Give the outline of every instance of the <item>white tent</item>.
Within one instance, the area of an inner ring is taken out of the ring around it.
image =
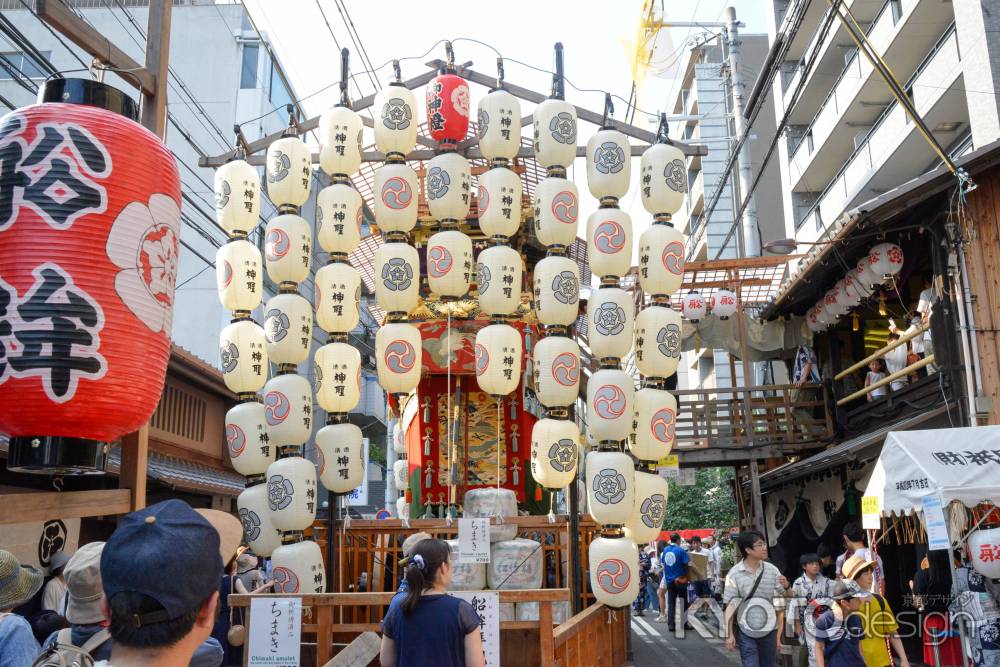
[[[982,502],[1000,505],[1000,426],[979,426],[974,427],[891,432],[887,435],[883,449],[873,471],[864,496],[878,496],[878,507],[883,515],[906,514],[922,509],[924,497],[932,494],[940,495],[943,507],[956,500],[967,507],[973,507]]]

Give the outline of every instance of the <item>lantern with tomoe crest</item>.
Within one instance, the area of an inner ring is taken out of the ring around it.
[[[477,381],[481,390],[493,396],[504,396],[515,390],[520,380],[521,372],[523,347],[520,333],[515,328],[505,324],[492,324],[479,330],[475,339],[475,362]]]
[[[363,483],[364,469],[363,436],[359,426],[348,423],[326,425],[318,431],[316,436],[317,456],[320,480],[327,489],[334,493],[348,493]]]
[[[119,91],[98,82],[56,78],[42,83],[38,104],[16,110],[2,119],[6,156],[1,181],[7,206],[0,228],[0,324],[9,338],[0,375],[0,397],[18,408],[0,411],[0,429],[11,436],[7,465],[10,470],[67,474],[101,471],[107,443],[138,429],[152,415],[162,390],[168,357],[180,234],[180,180],[174,158],[157,137],[133,121],[139,112],[134,102]],[[86,100],[103,99],[103,109]]]
[[[600,536],[593,540],[588,550],[589,558],[590,585],[597,601],[611,608],[625,607],[633,602],[638,595],[640,582],[638,548],[634,540],[624,537],[608,537]]]

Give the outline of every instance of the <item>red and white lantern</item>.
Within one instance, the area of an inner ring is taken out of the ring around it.
[[[731,290],[724,288],[720,288],[709,298],[712,314],[723,320],[726,320],[737,312],[737,303],[736,294]]]
[[[270,442],[277,447],[305,445],[312,433],[313,392],[309,381],[303,376],[290,373],[275,376],[267,382],[263,391],[263,403],[265,407],[265,416]]]
[[[689,292],[682,300],[682,313],[685,318],[692,322],[697,322],[705,316],[707,312],[707,301],[704,296],[697,292]]]
[[[305,281],[309,275],[312,247],[312,228],[304,218],[294,214],[284,214],[275,217],[268,221],[265,230],[265,266],[271,279],[277,283],[297,284]]]
[[[416,172],[406,164],[388,163],[375,170],[373,192],[375,222],[383,233],[390,232],[410,232],[416,225],[418,214],[418,180]]]
[[[123,115],[85,104],[43,103],[13,111],[0,121],[4,130],[3,209],[0,220],[0,323],[6,353],[0,369],[0,401],[11,408],[0,411],[0,430],[12,436],[7,468],[22,470],[47,468],[46,472],[92,471],[103,466],[103,445],[138,429],[153,414],[163,386],[168,358],[180,235],[180,180],[173,154],[152,133]],[[74,86],[102,89],[137,114],[133,103],[115,90],[96,82],[57,79],[44,83],[41,97],[73,100]],[[30,445],[40,439],[45,447]]]
[[[591,588],[597,601],[611,608],[619,608],[632,604],[638,595],[640,582],[638,548],[635,541],[627,538],[618,538],[596,537],[589,546],[588,559]]]
[[[632,247],[632,222],[628,213],[617,208],[601,207],[589,216],[587,227],[587,238],[588,256],[591,268],[594,274],[601,277],[608,276],[620,277],[626,275],[631,267]]]
[[[447,71],[443,71],[431,81],[426,87],[426,115],[428,132],[433,140],[446,144],[455,144],[464,139],[468,131],[471,101],[468,84],[456,74]]]
[[[319,594],[325,592],[325,570],[321,550],[315,542],[309,539],[289,544],[284,544],[274,549],[271,557],[273,592],[277,594]]]
[[[589,433],[596,442],[620,442],[626,440],[631,432],[635,392],[633,378],[622,370],[605,368],[597,371],[588,379],[587,394],[587,421]]]
[[[869,270],[879,283],[896,275],[902,270],[904,259],[903,251],[898,245],[890,243],[882,243],[873,247],[869,252],[868,259]]]
[[[420,379],[422,364],[422,341],[420,332],[414,325],[403,323],[388,323],[379,328],[376,334],[376,360],[379,383],[387,393],[407,393],[415,389]]]
[[[640,285],[646,293],[656,296],[671,296],[679,290],[683,281],[686,248],[684,235],[680,231],[668,224],[662,223],[654,223],[640,235],[638,255],[638,269]]]
[[[428,241],[426,254],[428,283],[432,292],[440,296],[456,298],[464,296],[468,291],[471,280],[473,264],[472,242],[469,236],[457,230],[451,229],[435,233]]]
[[[579,394],[581,367],[579,346],[573,339],[565,336],[546,336],[536,343],[533,350],[533,368],[536,396],[543,405],[550,408],[567,407],[574,404]]]
[[[270,444],[267,430],[264,404],[256,401],[251,401],[238,404],[229,410],[226,415],[226,429],[225,433],[230,460],[235,470],[241,475],[250,476],[265,474],[268,466],[275,461],[275,447]]]
[[[575,241],[577,234],[579,207],[578,209],[579,196],[577,186],[566,178],[548,177],[536,185],[534,201],[534,223],[536,236],[543,245],[568,247]]]
[[[646,387],[635,392],[633,431],[633,437],[629,444],[629,449],[636,458],[646,461],[657,461],[669,455],[675,441],[677,406],[676,399],[669,391]]]
[[[973,569],[980,574],[989,579],[995,579],[1000,578],[1000,528],[975,530],[968,538],[969,548]]]

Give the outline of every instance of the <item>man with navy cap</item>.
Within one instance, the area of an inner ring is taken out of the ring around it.
[[[217,613],[219,582],[223,575],[218,533],[208,521],[180,500],[168,500],[127,515],[105,545],[101,558],[101,568],[113,646],[110,662],[98,662],[94,667],[171,667],[188,664],[196,650],[210,636]]]

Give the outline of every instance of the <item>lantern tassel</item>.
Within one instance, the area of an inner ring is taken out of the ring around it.
[[[543,499],[543,494],[541,486],[536,486],[535,489],[534,498],[536,502],[541,502]]]
[[[550,497],[550,509],[547,517],[550,524],[554,524],[556,521],[556,516],[554,511],[555,497],[554,492]]]

